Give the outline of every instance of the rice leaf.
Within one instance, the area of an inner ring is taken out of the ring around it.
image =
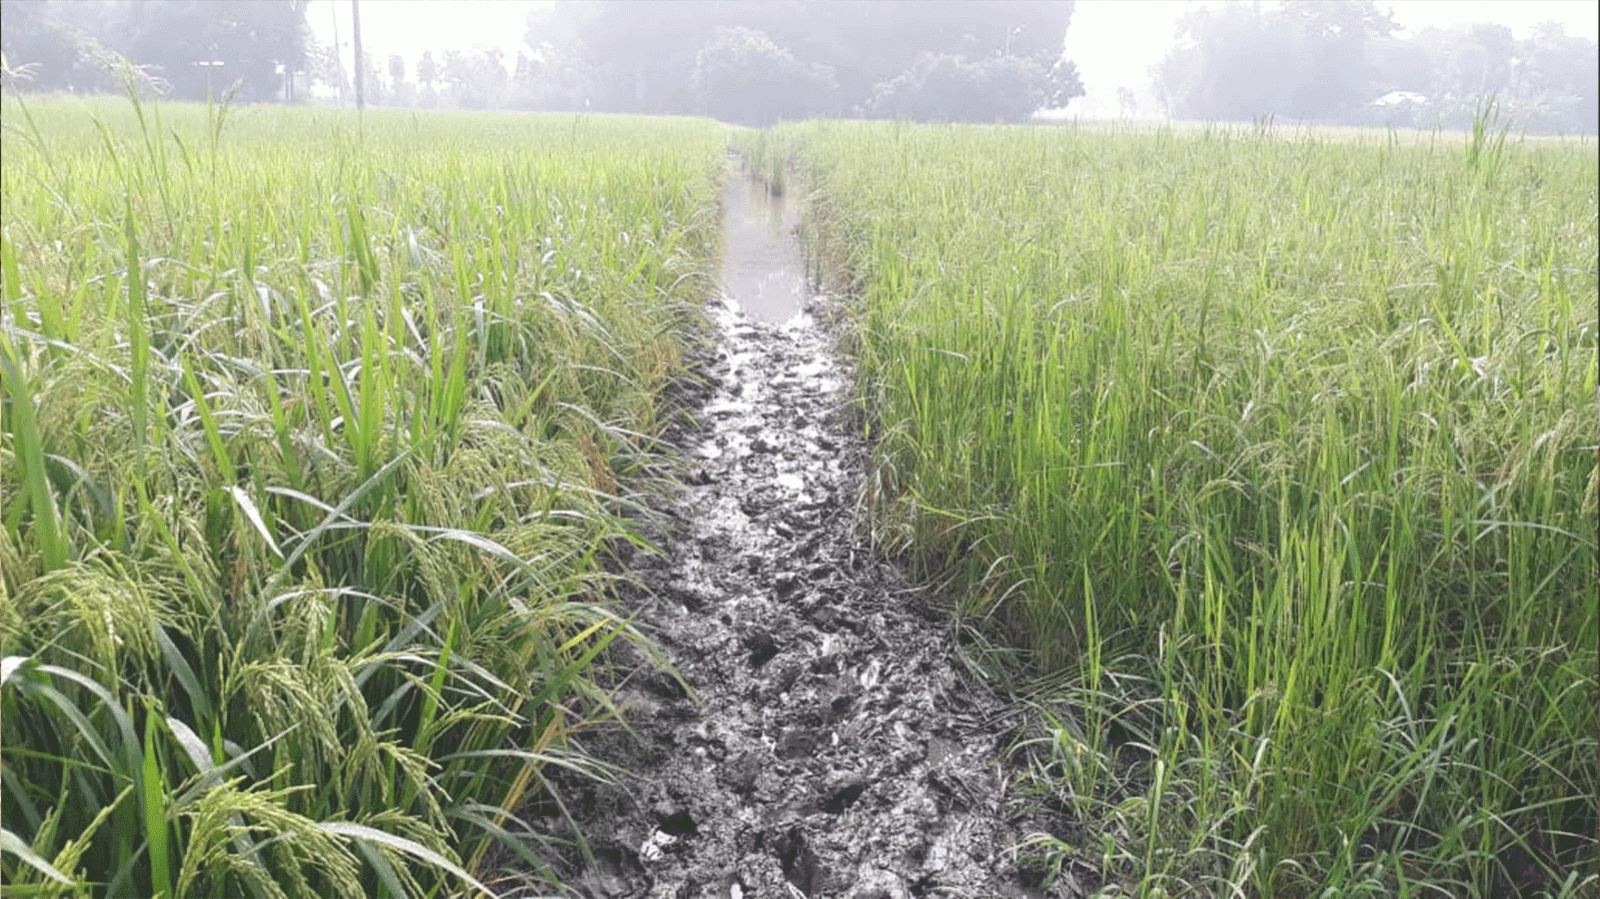
[[[405,854],[452,874],[480,893],[491,896],[493,892],[457,865],[436,852],[412,840],[390,834],[365,825],[343,822],[319,822],[314,826],[328,833],[385,848]]]
[[[16,855],[24,862],[55,882],[76,888],[79,884],[59,871],[46,860],[40,856],[24,841],[8,829],[0,828],[0,850]]]

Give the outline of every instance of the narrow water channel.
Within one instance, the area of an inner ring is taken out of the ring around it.
[[[806,296],[804,259],[797,235],[800,216],[799,204],[788,202],[783,192],[773,193],[768,187],[738,171],[730,174],[723,191],[723,264],[722,287],[726,296],[735,300],[750,318],[773,324],[783,324],[801,312]]]
[[[652,640],[694,693],[622,645],[614,661],[621,679],[613,699],[627,711],[628,729],[600,729],[586,736],[587,749],[627,774],[612,787],[582,781],[566,792],[588,849],[564,874],[572,892],[586,899],[906,899],[937,896],[1034,899],[1077,899],[1076,887],[1039,888],[1044,872],[1021,864],[1010,848],[1037,825],[1003,758],[1020,731],[1017,709],[958,663],[948,609],[865,542],[860,502],[870,451],[851,404],[849,362],[835,352],[837,300],[806,292],[803,257],[789,207],[734,172],[724,193],[725,274],[723,295],[708,307],[716,338],[676,396],[687,412],[664,435],[680,454],[675,488],[653,500],[651,549],[627,549],[619,561],[634,577],[620,598],[631,621]],[[551,805],[536,829],[563,836],[566,819]]]

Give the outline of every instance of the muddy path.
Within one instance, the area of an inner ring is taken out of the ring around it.
[[[669,436],[681,457],[678,488],[657,502],[653,539],[660,552],[637,552],[623,561],[639,578],[623,602],[698,696],[638,657],[616,691],[633,731],[590,734],[584,748],[631,773],[615,788],[574,781],[567,805],[590,840],[590,856],[567,874],[580,896],[617,897],[791,897],[1068,896],[1077,892],[1037,890],[1041,874],[1018,864],[1011,851],[1023,832],[1023,806],[1002,763],[1024,716],[960,665],[950,613],[866,545],[857,507],[868,455],[847,396],[848,372],[823,321],[829,300],[812,298],[803,313],[781,325],[754,321],[730,299],[715,305],[715,343],[679,398],[688,414]]]

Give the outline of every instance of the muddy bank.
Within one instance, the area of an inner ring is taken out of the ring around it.
[[[1023,807],[1000,760],[1022,726],[1022,714],[963,671],[956,659],[950,615],[859,539],[857,508],[867,450],[851,421],[846,372],[834,354],[816,302],[782,327],[752,321],[730,301],[713,310],[720,334],[688,398],[693,420],[675,431],[682,486],[659,502],[655,552],[625,559],[641,583],[624,602],[698,695],[698,702],[640,658],[617,690],[636,738],[616,729],[587,739],[586,749],[632,773],[618,789],[572,780],[568,804],[590,839],[591,857],[565,873],[570,884],[587,897],[757,897],[1070,896],[1075,890],[1038,891],[1042,873],[1021,867],[1009,851],[1021,836]]]

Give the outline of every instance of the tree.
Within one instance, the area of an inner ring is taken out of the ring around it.
[[[529,47],[553,46],[583,62],[595,108],[618,112],[681,113],[701,109],[708,98],[707,66],[723,66],[718,57],[734,58],[739,40],[718,29],[740,29],[759,34],[766,43],[745,61],[786,70],[781,89],[789,91],[798,72],[802,82],[828,68],[836,86],[830,108],[811,110],[812,114],[862,113],[879,93],[879,86],[903,76],[909,81],[928,73],[914,70],[920,53],[958,57],[969,67],[987,67],[991,58],[1012,57],[1032,64],[1001,64],[992,74],[1025,72],[1039,81],[1018,89],[1032,100],[1065,102],[1082,91],[1074,68],[1058,65],[1072,9],[1071,0],[989,0],[980,4],[953,0],[920,0],[914,5],[881,0],[848,3],[841,0],[716,0],[637,3],[626,0],[569,0],[529,13]],[[798,69],[786,69],[785,52]],[[778,103],[793,101],[787,94]]]
[[[42,89],[104,90],[112,86],[98,58],[101,50],[114,51],[164,79],[175,98],[197,100],[237,85],[244,99],[271,100],[281,97],[286,76],[302,65],[308,38],[304,18],[307,0],[231,0],[227,3],[192,0],[8,0],[0,5],[4,50],[10,65],[35,64],[35,86]]]
[[[438,96],[436,86],[439,75],[439,68],[434,58],[432,50],[422,52],[415,68],[415,74],[418,87],[418,103],[425,107],[432,108],[438,104]]]
[[[342,63],[334,47],[312,40],[308,43],[305,53],[304,68],[312,82],[327,87],[342,96],[346,87]]]
[[[1086,95],[1086,90],[1080,77],[1075,63],[1063,57],[1058,57],[1043,74],[1041,89],[1044,108],[1055,109],[1065,109],[1070,100]],[[1039,55],[1034,60],[1043,60],[1043,56]]]
[[[1297,81],[1292,91],[1290,113],[1300,118],[1331,120],[1342,119],[1377,95],[1367,62],[1367,46],[1370,41],[1390,35],[1397,27],[1390,16],[1368,0],[1330,3],[1313,0],[1287,0],[1281,12],[1291,23],[1302,58]]]
[[[1276,114],[1337,124],[1469,128],[1485,100],[1496,96],[1499,110],[1520,130],[1591,133],[1596,131],[1596,41],[1567,36],[1559,24],[1547,23],[1521,42],[1504,25],[1478,23],[1426,28],[1406,38],[1393,36],[1399,24],[1371,3],[1289,1],[1270,5],[1235,3],[1190,12],[1179,22],[1179,42],[1153,72],[1159,93],[1170,113],[1180,118],[1246,121]]]
[[[1600,68],[1597,64],[1597,42],[1565,34],[1564,26],[1555,22],[1545,22],[1535,27],[1529,38],[1517,44],[1513,77],[1514,93],[1538,110],[1534,118],[1550,130],[1568,133],[1595,134],[1600,131]]]
[[[452,49],[445,51],[438,75],[444,86],[442,97],[452,105],[463,108],[474,109],[500,108],[507,99],[508,76],[505,68],[503,51],[498,48],[488,48],[469,53]]]
[[[423,51],[416,68],[416,74],[420,86],[429,89],[433,87],[438,77],[438,69],[431,50]]]
[[[282,75],[302,64],[307,38],[304,15],[308,0],[237,0],[218,4],[203,0],[146,0],[133,4],[125,55],[136,62],[154,65],[172,85],[174,98],[200,100],[238,83],[243,100],[272,100],[280,94]]]
[[[384,105],[390,103],[393,98],[393,92],[390,86],[385,83],[378,60],[370,54],[363,54],[363,87],[365,95],[364,102],[371,105]]]
[[[445,93],[452,96],[458,96],[471,81],[471,66],[465,54],[458,50],[450,49],[444,52],[439,70],[440,80],[443,84]]]
[[[590,108],[590,99],[594,94],[594,67],[571,51],[547,42],[535,47],[535,56],[529,56],[525,67],[520,67],[521,74],[514,77],[516,102],[519,108],[534,110],[561,111],[580,111]]]
[[[1160,98],[1171,116],[1190,119],[1244,121],[1289,111],[1286,73],[1292,73],[1298,65],[1298,51],[1288,22],[1257,6],[1229,3],[1219,8],[1203,8],[1186,13],[1178,22],[1176,46],[1152,71]]]
[[[863,111],[878,93],[880,86],[912,71],[921,53],[959,57],[976,66],[991,58],[1012,57],[1033,61],[1044,82],[1034,85],[1044,106],[1063,108],[1071,98],[1084,94],[1075,68],[1061,58],[1073,7],[1071,0],[989,0],[975,4],[960,0],[920,0],[913,9],[898,2],[855,3],[832,0],[819,3],[769,4],[775,22],[764,29],[799,58],[833,64],[846,113]]]
[[[1379,94],[1368,60],[1368,45],[1392,33],[1396,24],[1370,0],[1329,3],[1312,0],[1292,0],[1273,6],[1226,2],[1222,7],[1193,10],[1179,20],[1178,44],[1153,71],[1159,92],[1170,113],[1181,118],[1233,121],[1249,121],[1277,115],[1330,122],[1341,120]]]
[[[1116,90],[1117,101],[1120,115],[1125,118],[1132,117],[1137,114],[1138,106],[1135,90],[1127,86],[1119,86]]]
[[[509,80],[504,58],[504,51],[497,46],[480,50],[471,60],[472,78],[463,104],[469,108],[498,108],[502,106],[506,97]]]
[[[831,67],[798,62],[788,50],[777,45],[764,32],[742,27],[721,27],[698,53],[690,81],[704,113],[729,122],[754,126],[767,126],[783,119],[799,119],[832,109],[837,88]]]
[[[407,81],[407,70],[405,58],[397,53],[390,53],[387,62],[388,86],[388,99],[392,105],[411,106],[416,104],[416,91],[413,85]]]
[[[387,66],[391,85],[396,87],[406,82],[406,65],[404,57],[398,53],[391,53],[388,58]]]
[[[1464,53],[1458,53],[1455,58],[1457,81],[1464,89],[1463,93],[1481,96],[1505,93],[1510,86],[1515,44],[1511,28],[1499,24],[1482,22],[1467,27],[1471,38]]]
[[[103,32],[120,28],[129,13],[126,3],[78,3],[65,0],[8,0],[0,5],[0,48],[8,67],[22,76],[9,82],[18,89],[96,92],[114,90],[116,82],[103,63],[105,49],[100,39]]]
[[[1563,26],[1549,22],[1536,27],[1528,38],[1518,42],[1507,28],[1491,23],[1471,23],[1442,28],[1429,26],[1406,40],[1391,39],[1382,43],[1378,76],[1392,89],[1416,97],[1396,107],[1388,105],[1385,123],[1408,124],[1424,127],[1471,128],[1480,106],[1493,95],[1501,112],[1520,131],[1593,134],[1597,131],[1596,41],[1566,35]]]
[[[1047,103],[1050,77],[1036,61],[1025,57],[1000,56],[972,61],[963,55],[926,53],[919,56],[901,75],[880,85],[864,111],[871,116],[921,121],[1000,122],[1022,122]],[[1083,94],[1080,86],[1075,95]]]

